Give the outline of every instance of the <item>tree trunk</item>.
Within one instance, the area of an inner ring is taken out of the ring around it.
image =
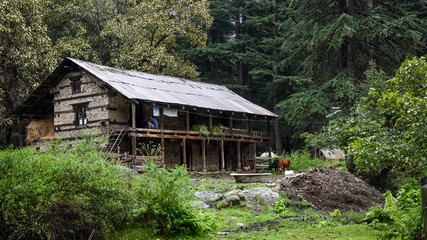
[[[276,154],[281,155],[283,150],[282,145],[281,133],[281,129],[280,124],[278,120],[275,120],[274,124],[275,136],[275,142]],[[278,36],[278,29],[276,23],[276,18],[274,15],[272,24],[272,31],[273,39],[277,38]],[[273,83],[279,73],[278,70],[277,63],[273,61],[272,67],[273,77]],[[273,48],[272,53],[275,59],[277,59],[279,54],[278,53],[278,47],[275,45]],[[276,92],[274,92],[274,106],[275,106],[279,103],[279,101],[278,96]],[[272,0],[274,10],[277,4],[276,0]],[[278,113],[278,109],[276,106],[274,109],[275,114],[277,115]]]

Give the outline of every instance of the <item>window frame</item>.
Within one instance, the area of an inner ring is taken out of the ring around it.
[[[82,92],[81,87],[82,84],[81,80],[81,76],[77,76],[79,77],[74,77],[70,78],[70,82],[72,94],[79,93],[81,93]]]
[[[87,116],[88,110],[88,103],[82,103],[74,105],[73,106],[75,114],[75,125],[76,127],[89,125],[88,124],[88,120]]]

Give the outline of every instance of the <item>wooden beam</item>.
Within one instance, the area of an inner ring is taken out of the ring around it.
[[[248,115],[248,119],[247,117],[248,121],[248,135],[252,135],[252,130],[251,119],[251,115]]]
[[[212,120],[212,114],[210,111],[209,118],[209,132],[212,133],[212,123],[213,125]]]
[[[237,166],[239,172],[241,169],[241,142],[239,141],[237,141]]]
[[[160,121],[160,129],[163,130],[164,130],[164,118],[163,107],[159,107]]]
[[[221,154],[220,152],[221,156],[221,171],[225,171],[225,163],[224,148],[224,140],[221,140],[221,144],[220,148]]]
[[[163,162],[164,166],[166,164],[165,161],[165,138],[161,138],[161,155],[163,158]]]
[[[257,165],[256,161],[256,157],[257,155],[256,150],[257,148],[256,143],[253,143],[253,153],[254,151],[253,160],[254,164],[253,165],[253,169],[256,170],[256,163]]]
[[[131,104],[132,118],[132,127],[135,134],[136,122],[136,105],[133,101]],[[134,133],[134,136],[132,138],[132,152],[135,157],[136,157],[137,153],[136,147],[136,137]]]
[[[233,119],[232,115],[230,115],[229,124],[229,134],[232,135],[233,135]]]
[[[185,168],[187,168],[187,161],[186,146],[186,139],[184,138],[182,139],[183,155],[183,163]]]
[[[204,138],[202,141],[202,156],[203,166],[202,171],[205,172],[206,172],[206,141]]]
[[[186,114],[186,130],[187,132],[190,131],[190,113],[187,109]]]
[[[267,129],[267,136],[270,137],[270,121],[267,117],[266,124],[267,124],[266,129],[267,127],[266,131]]]
[[[52,101],[54,102],[57,102],[73,100],[78,99],[85,99],[91,97],[101,96],[108,95],[108,92],[100,92],[102,93],[97,93],[93,94],[85,95],[78,96],[65,98],[60,99],[56,99]]]
[[[136,128],[136,105],[135,103],[131,103],[132,119],[132,128]]]

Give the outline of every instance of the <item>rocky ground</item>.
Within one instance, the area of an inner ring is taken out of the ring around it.
[[[371,206],[384,204],[384,195],[373,187],[346,171],[338,169],[339,166],[329,166],[321,168],[311,168],[294,177],[285,177],[282,175],[272,175],[270,184],[260,186],[253,184],[239,185],[237,190],[234,185],[234,188],[230,188],[230,183],[234,182],[234,179],[228,175],[223,175],[200,176],[192,179],[197,182],[215,181],[217,184],[222,183],[222,186],[213,187],[204,191],[198,191],[194,194],[203,202],[205,207],[214,206],[226,207],[239,205],[257,209],[261,207],[258,201],[262,198],[264,204],[272,204],[279,196],[278,191],[284,191],[291,198],[295,198],[303,199],[311,203],[315,209],[323,211],[331,212],[338,208],[341,211],[367,211]]]

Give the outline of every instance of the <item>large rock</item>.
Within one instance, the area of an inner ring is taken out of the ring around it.
[[[223,194],[215,192],[216,191],[201,191],[199,192],[195,192],[194,195],[200,200],[206,203],[215,202],[222,199],[223,195]]]
[[[238,195],[231,195],[229,196],[224,198],[222,202],[221,207],[225,208],[233,206],[239,206],[240,204],[240,199]]]
[[[279,194],[269,188],[264,187],[260,187],[258,188],[257,188],[245,190],[239,193],[238,194],[238,195],[242,201],[243,200],[250,202],[255,202],[260,203],[259,200],[260,196],[263,199],[264,203],[268,204],[272,204],[276,201],[279,196]]]
[[[225,198],[223,199],[227,198],[232,195],[237,195],[241,192],[243,191],[241,190],[235,190],[225,193],[223,197]]]

